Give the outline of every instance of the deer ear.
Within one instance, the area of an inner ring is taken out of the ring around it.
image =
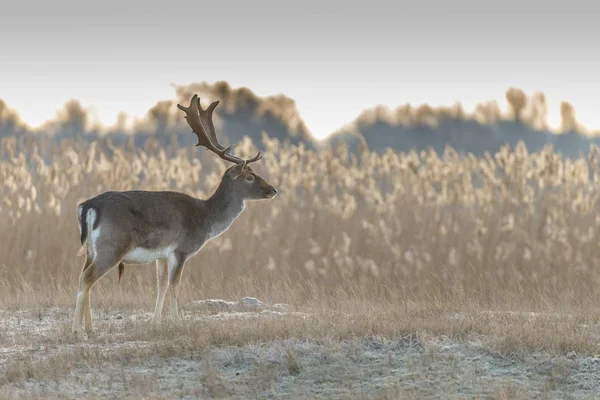
[[[245,163],[239,163],[230,168],[228,171],[229,176],[230,176],[235,179],[240,176],[243,172],[244,171]]]

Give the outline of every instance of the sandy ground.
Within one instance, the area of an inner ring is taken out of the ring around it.
[[[347,340],[294,338],[258,341],[241,346],[226,345],[197,348],[188,344],[184,350],[169,351],[169,341],[163,341],[165,348],[159,348],[150,334],[128,336],[123,333],[133,325],[145,324],[151,313],[94,311],[95,328],[104,333],[84,339],[71,338],[69,333],[72,310],[52,308],[43,310],[0,311],[0,370],[0,398],[163,398],[396,398],[600,398],[600,356],[559,355],[533,353],[505,358],[492,352],[476,339],[457,340],[446,337],[359,337]],[[284,305],[268,306],[248,298],[243,304],[214,300],[188,305],[183,325],[216,319],[227,325],[233,319],[306,318],[305,314],[291,311]]]

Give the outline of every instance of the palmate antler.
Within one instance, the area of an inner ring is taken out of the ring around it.
[[[200,104],[200,99],[196,93],[192,98],[189,107],[185,107],[177,103],[178,108],[186,113],[185,117],[192,130],[198,138],[198,142],[195,146],[203,146],[215,153],[225,160],[239,164],[248,164],[262,159],[262,152],[259,151],[257,155],[251,159],[245,160],[233,155],[232,150],[237,144],[231,145],[226,148],[219,143],[215,132],[212,120],[212,113],[220,101],[213,102],[206,110],[203,110]]]

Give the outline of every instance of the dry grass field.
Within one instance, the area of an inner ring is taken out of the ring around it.
[[[600,219],[597,213],[600,190],[599,152],[593,148],[590,157],[567,161],[549,149],[531,155],[522,147],[479,158],[461,157],[449,148],[442,158],[428,152],[348,155],[343,148],[315,152],[264,138],[265,157],[254,168],[280,191],[275,200],[252,203],[228,231],[210,243],[185,265],[179,303],[185,318],[155,326],[149,322],[156,294],[154,266],[128,266],[120,283],[115,269],[91,291],[95,332],[83,338],[71,334],[71,318],[83,259],[75,254],[80,246],[76,206],[82,200],[106,190],[144,189],[155,190],[173,189],[202,197],[212,194],[226,165],[201,149],[160,148],[150,140],[143,148],[106,143],[64,142],[58,146],[39,139],[2,139],[0,155],[0,398],[188,398],[493,398],[596,398],[600,397]],[[243,155],[252,155],[252,143],[243,143],[238,150]],[[260,303],[239,300],[247,296],[259,299]]]

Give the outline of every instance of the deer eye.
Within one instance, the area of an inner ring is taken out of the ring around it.
[[[246,181],[249,182],[253,182],[255,179],[253,175],[249,175],[246,177]]]

